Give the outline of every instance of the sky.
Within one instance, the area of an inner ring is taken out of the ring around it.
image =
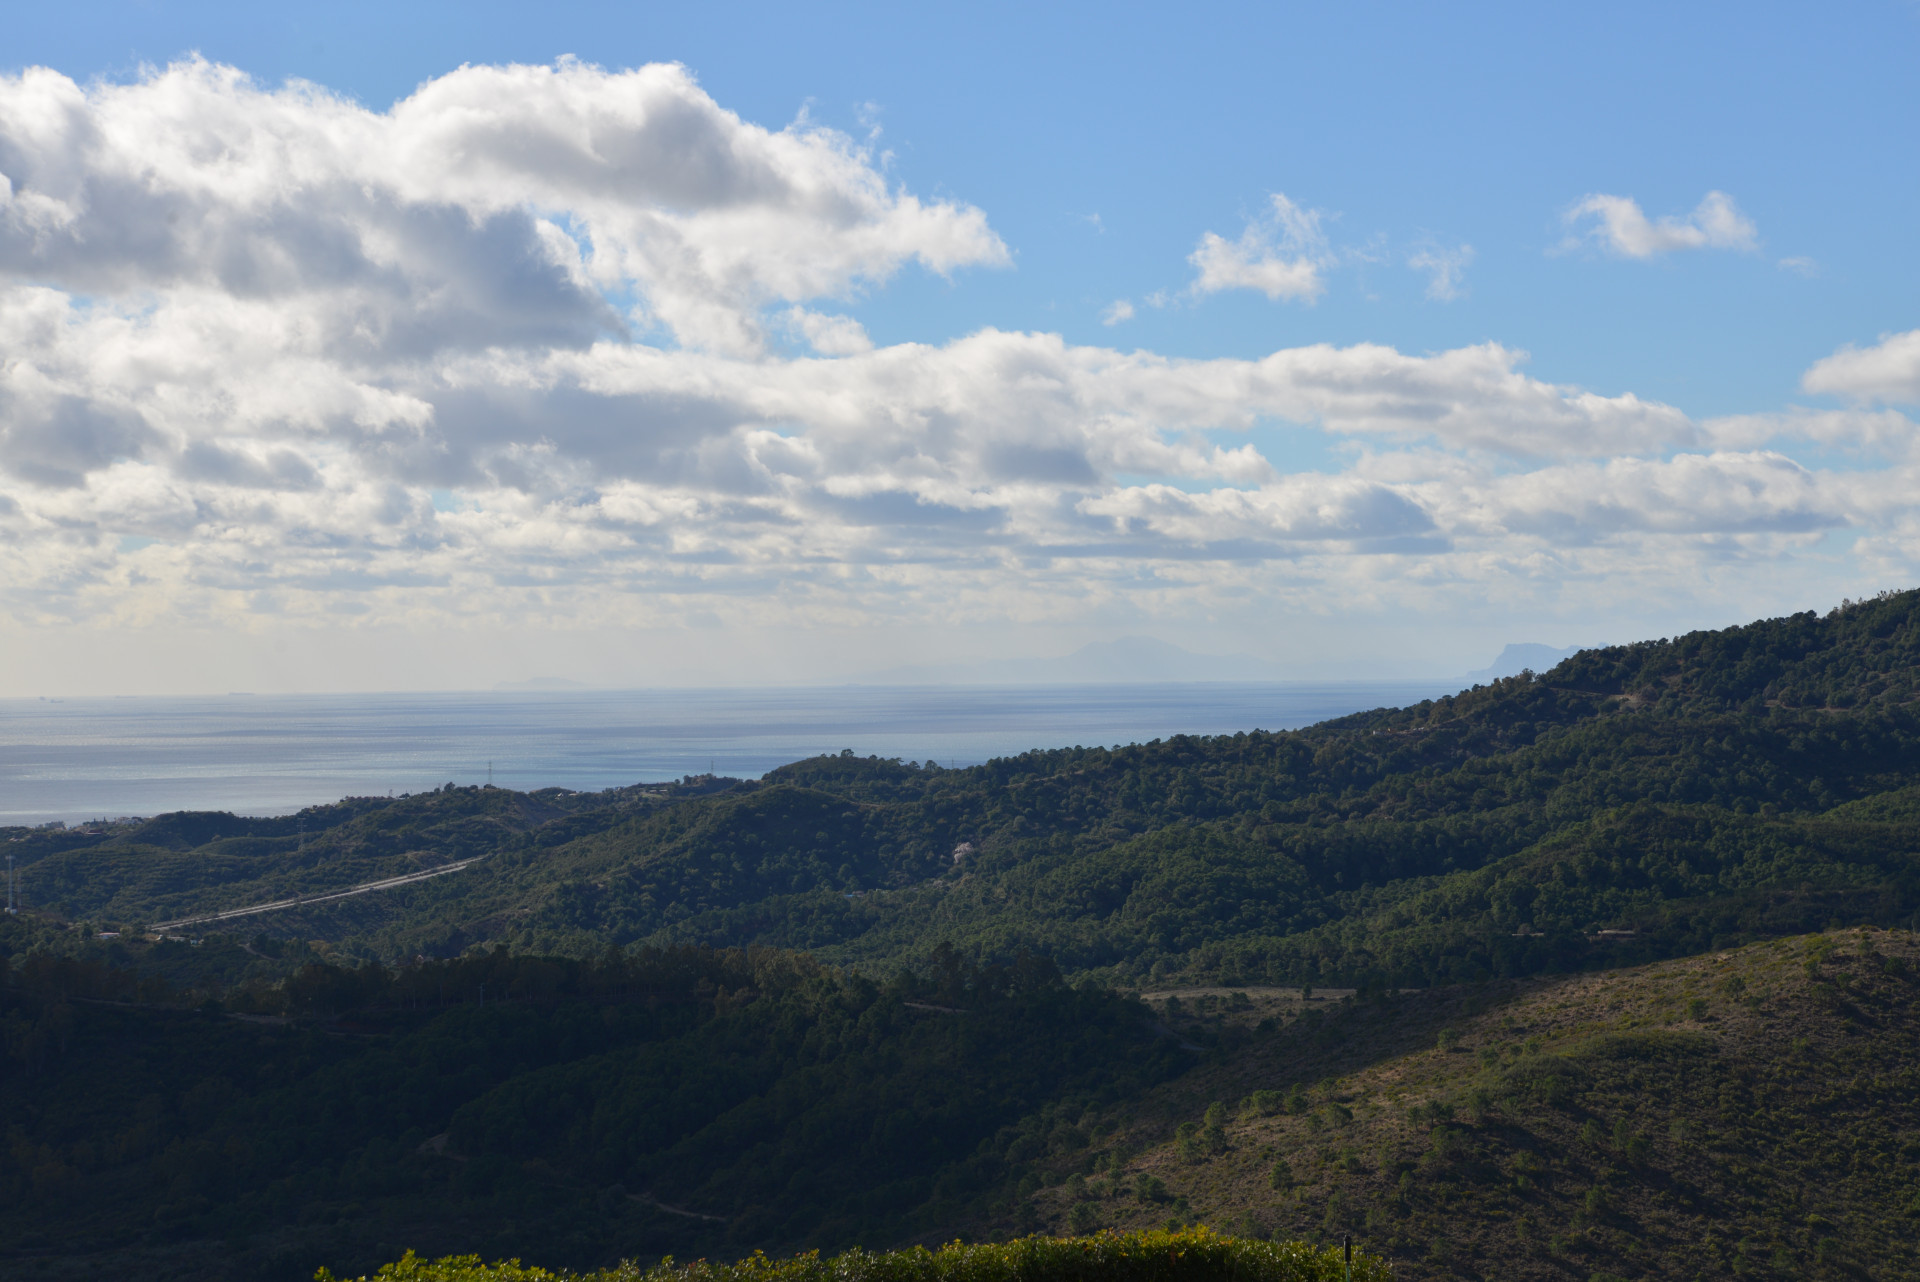
[[[10,11],[0,46],[0,696],[468,688],[548,676],[614,686],[860,681],[893,668],[1050,656],[1119,635],[1259,658],[1297,679],[1448,675],[1484,666],[1506,642],[1600,645],[1814,608],[1916,582],[1920,286],[1917,5],[651,5],[75,3]]]

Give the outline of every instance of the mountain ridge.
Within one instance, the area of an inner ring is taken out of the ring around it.
[[[1733,628],[1579,652],[1549,669],[1300,729],[1034,751],[959,770],[840,753],[787,764],[758,781],[699,779],[592,794],[471,787],[345,802],[270,821],[187,813],[81,831],[9,830],[32,884],[64,902],[0,920],[0,1108],[17,1121],[0,1172],[0,1239],[71,1274],[260,1282],[398,1259],[402,1243],[588,1267],[660,1252],[697,1257],[1201,1220],[1248,1234],[1362,1235],[1410,1279],[1687,1277],[1727,1270],[1821,1277],[1885,1275],[1914,1214],[1916,945],[1920,895],[1920,592]],[[194,911],[484,856],[461,871],[382,892],[260,915],[241,933],[152,939],[142,926]]]
[[[391,801],[373,797],[272,822],[171,816],[95,836],[25,832],[14,845],[43,902],[126,924],[180,918],[405,874],[490,851],[499,857],[437,882],[261,923],[272,934],[336,941],[361,956],[444,955],[486,940],[571,953],[642,942],[801,947],[854,966],[913,962],[943,938],[1001,954],[1024,947],[1056,955],[1068,971],[1139,983],[1155,972],[1329,982],[1386,967],[1405,982],[1442,975],[1463,956],[1484,968],[1571,963],[1594,954],[1583,934],[1637,915],[1652,939],[1711,939],[1687,914],[1759,921],[1779,916],[1764,886],[1740,888],[1749,846],[1797,852],[1771,860],[1812,914],[1871,885],[1901,912],[1916,896],[1914,877],[1884,834],[1819,820],[1822,813],[1920,780],[1920,721],[1915,720],[1918,593],[1714,632],[1579,652],[1546,672],[1507,678],[1406,707],[1355,714],[1305,729],[1031,752],[959,771],[845,755],[793,762],[756,781],[714,781],[583,794],[465,787]],[[1565,910],[1539,914],[1491,903],[1506,895],[1541,901],[1539,886],[1598,859],[1654,887],[1556,890]],[[1686,881],[1609,851],[1644,837],[1719,875]]]

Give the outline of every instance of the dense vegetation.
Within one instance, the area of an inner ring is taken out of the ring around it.
[[[249,1242],[197,1276],[306,1277],[318,1261],[366,1268],[408,1246],[535,1255],[572,1266],[730,1247],[844,1245],[931,1233],[961,1217],[1033,1155],[1089,1142],[1075,1124],[1089,1109],[1127,1099],[1182,1068],[1186,1056],[1135,1001],[1098,989],[1074,990],[1041,958],[978,968],[942,954],[928,974],[879,982],[823,968],[796,954],[682,948],[576,962],[488,953],[394,970],[308,964],[277,985],[234,992],[229,1008],[167,1006],[150,979],[141,993],[128,971],[36,952],[10,973],[0,1020],[9,1053],[0,1099],[10,1123],[8,1161],[0,1167],[0,1227],[16,1251],[86,1245],[104,1260],[173,1240]]]
[[[1225,1238],[1203,1228],[1176,1232],[1161,1231],[1077,1238],[1028,1237],[1002,1244],[951,1244],[885,1252],[853,1251],[825,1260],[815,1253],[775,1261],[756,1255],[731,1264],[663,1262],[649,1269],[627,1263],[579,1278],[577,1282],[1333,1282],[1356,1277],[1363,1282],[1385,1282],[1391,1275],[1379,1259],[1361,1251],[1347,1259],[1333,1248],[1318,1250],[1299,1244]],[[428,1261],[411,1254],[381,1268],[376,1278],[396,1282],[563,1282],[556,1274],[509,1261],[488,1265],[471,1256]],[[319,1282],[335,1282],[324,1269]]]
[[[1920,940],[1908,931],[1851,930],[1755,944],[1730,952],[1582,976],[1504,982],[1356,1003],[1286,1033],[1252,1037],[1238,1055],[1202,1067],[1117,1110],[1105,1160],[1053,1160],[1035,1197],[1045,1227],[1152,1224],[1165,1210],[1137,1197],[1149,1180],[1213,1224],[1243,1232],[1326,1238],[1345,1231],[1394,1258],[1401,1279],[1491,1275],[1503,1278],[1908,1277],[1920,1199],[1920,1014]],[[1217,1023],[1237,1018],[1225,1005],[1191,1017]]]
[[[923,964],[940,943],[1004,959],[1026,950],[1050,956],[1066,974],[1135,985],[1185,980],[1414,984],[1621,964],[1844,921],[1900,922],[1920,909],[1912,840],[1920,818],[1920,767],[1920,591],[1733,629],[1582,653],[1557,666],[1405,709],[1371,712],[1301,731],[1034,752],[962,771],[841,755],[799,762],[752,782],[709,780],[596,794],[464,788],[399,799],[358,799],[273,821],[180,814],[111,830],[10,833],[32,904],[93,925],[138,925],[339,888],[485,855],[459,872],[401,888],[240,919],[232,931],[327,944],[347,958],[399,960],[506,942],[518,951],[589,956],[608,946],[788,947],[866,969]]]
[[[1920,592],[1740,628],[1579,654],[1551,671],[1298,731],[1042,751],[958,771],[842,755],[797,762],[758,781],[700,779],[593,794],[469,788],[343,802],[272,820],[204,814],[3,833],[23,870],[30,911],[2,921],[0,1225],[9,1272],[264,1279],[373,1268],[411,1248],[586,1268],[685,1257],[1207,1222],[1292,1237],[1353,1231],[1398,1257],[1401,1276],[1681,1274],[1682,1244],[1715,1267],[1885,1271],[1871,1234],[1906,1233],[1916,1194],[1899,1173],[1920,1150],[1903,932],[1777,942],[1853,926],[1911,926],[1920,912]],[[210,925],[149,926],[462,864],[458,872]],[[1703,978],[1725,953],[1745,989]],[[1808,1190],[1848,1189],[1847,1216]],[[1344,1004],[1298,990],[1357,989]]]

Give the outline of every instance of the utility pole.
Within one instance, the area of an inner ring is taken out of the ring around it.
[[[7,913],[12,915],[17,913],[15,890],[14,856],[10,852],[7,858],[8,866],[8,894]]]
[[[493,785],[493,762],[489,759],[488,766],[488,777],[487,782],[490,789]]]

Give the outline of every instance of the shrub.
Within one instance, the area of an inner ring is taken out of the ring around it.
[[[1562,1107],[1571,1102],[1586,1084],[1587,1074],[1579,1065],[1561,1056],[1530,1053],[1506,1070],[1502,1079],[1502,1088],[1507,1095],[1534,1100],[1555,1107]]]
[[[816,1252],[777,1261],[758,1254],[730,1265],[703,1261],[680,1265],[669,1258],[649,1269],[630,1263],[590,1274],[559,1274],[509,1261],[486,1265],[476,1255],[425,1261],[410,1253],[373,1275],[382,1282],[1340,1282],[1344,1277],[1341,1250],[1288,1241],[1269,1242],[1222,1236],[1205,1228],[1067,1238],[1028,1237],[1002,1244],[960,1244],[876,1253],[855,1249],[825,1260]],[[1351,1276],[1359,1282],[1392,1282],[1386,1261],[1356,1249]],[[323,1268],[317,1282],[337,1281]]]

